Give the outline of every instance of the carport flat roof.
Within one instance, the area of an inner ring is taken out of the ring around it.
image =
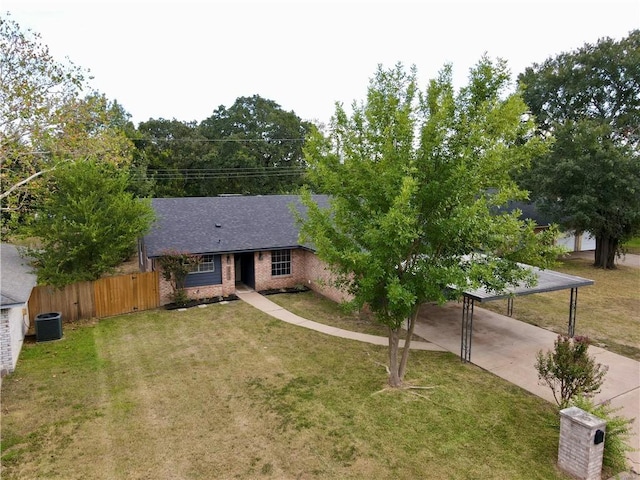
[[[500,293],[490,292],[483,288],[464,292],[464,296],[482,302],[502,299],[514,296],[519,296],[568,289],[572,289],[584,286],[592,285],[596,282],[592,280],[551,270],[545,270],[535,267],[526,265],[526,267],[532,270],[535,274],[538,280],[535,286],[528,287],[523,284]]]

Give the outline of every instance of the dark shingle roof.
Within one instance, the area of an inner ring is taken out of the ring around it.
[[[31,273],[31,268],[26,261],[20,255],[16,247],[13,245],[2,243],[0,246],[0,268],[1,276],[0,280],[1,288],[1,306],[4,308],[26,304],[29,299],[32,289],[36,284],[37,276]]]
[[[549,227],[552,223],[550,218],[540,211],[535,203],[519,201],[510,201],[506,208],[501,208],[500,211],[512,211],[516,209],[521,210],[520,220],[533,220],[538,227]]]
[[[267,196],[232,196],[210,197],[160,198],[151,200],[157,219],[149,234],[144,238],[148,257],[158,256],[165,250],[173,250],[192,253],[221,253],[286,248],[293,248],[299,246],[298,229],[290,209],[293,204],[301,212],[302,208],[298,195],[269,195]],[[327,196],[317,195],[313,199],[322,206],[328,204]]]

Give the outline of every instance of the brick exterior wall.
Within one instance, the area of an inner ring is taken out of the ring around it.
[[[234,257],[231,253],[227,262],[227,255],[222,255],[221,259],[222,275],[222,284],[214,285],[201,286],[186,288],[185,290],[189,298],[194,299],[201,299],[219,296],[227,296],[235,293],[235,274]],[[173,292],[171,284],[163,278],[161,268],[154,266],[160,273],[159,280],[160,305],[164,305],[172,303],[172,294]]]
[[[349,296],[344,292],[333,286],[334,276],[330,271],[325,263],[316,256],[314,252],[300,250],[304,255],[304,259],[306,286],[326,297],[338,303],[349,299]]]
[[[601,480],[601,475],[604,443],[594,444],[595,435],[597,430],[604,430],[607,422],[577,407],[570,407],[560,411],[561,418],[559,447],[558,452],[558,465],[561,469],[582,480]]]
[[[300,285],[304,285],[306,280],[305,273],[305,252],[300,249],[291,249],[291,273],[288,275],[272,276],[272,264],[271,251],[255,252],[254,257],[255,285],[255,290],[258,291],[271,289],[290,288]]]
[[[14,371],[24,340],[24,338],[29,328],[29,318],[27,305],[7,309],[3,307],[0,317],[0,376],[3,376]]]
[[[312,252],[302,249],[291,249],[291,273],[287,275],[272,276],[271,250],[254,253],[254,260],[255,290],[259,291],[272,289],[289,288],[304,285],[334,301],[340,302],[348,298],[346,294],[333,286],[333,276],[324,263]],[[223,284],[194,287],[185,289],[189,298],[195,299],[229,295],[235,293],[235,261],[233,253],[228,255],[224,254],[221,258]],[[159,284],[160,304],[165,305],[171,303],[172,288],[169,282],[163,279],[161,274]],[[161,270],[154,264],[153,269]]]
[[[0,375],[2,376],[13,371],[14,366],[13,361],[10,326],[9,319],[8,309],[2,309],[2,313],[0,319]]]

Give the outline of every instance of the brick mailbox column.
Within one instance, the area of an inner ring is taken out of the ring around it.
[[[601,474],[604,444],[605,421],[577,407],[570,407],[560,411],[560,435],[558,457],[558,467],[582,480],[601,480]]]

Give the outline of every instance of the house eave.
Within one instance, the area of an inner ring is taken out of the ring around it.
[[[29,302],[21,302],[17,303],[5,304],[0,304],[0,309],[8,309],[19,308],[23,308],[27,307],[28,303]]]
[[[223,250],[219,251],[205,251],[189,252],[190,254],[197,255],[217,255],[240,254],[269,251],[278,250],[290,250],[301,249],[306,251],[315,252],[315,250],[310,247],[297,244],[293,245],[277,246],[266,247],[262,247],[250,249]],[[147,257],[151,259],[158,258],[163,255],[157,254],[152,254]]]

